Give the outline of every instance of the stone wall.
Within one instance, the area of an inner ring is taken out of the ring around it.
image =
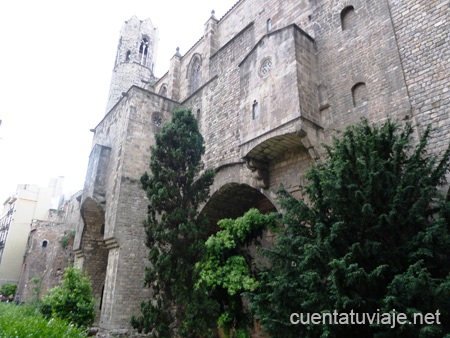
[[[415,118],[420,130],[424,130],[430,123],[434,130],[432,134],[431,148],[434,154],[442,153],[448,145],[450,140],[448,129],[450,122],[450,63],[450,3],[445,0],[434,0],[426,1],[420,0],[408,1],[388,0],[395,33],[394,38],[397,44],[404,78],[407,86],[407,92],[412,108],[411,114]]]
[[[40,296],[59,284],[62,278],[63,273],[69,262],[73,262],[72,239],[66,247],[63,247],[62,240],[63,237],[70,238],[70,233],[74,228],[69,227],[64,223],[58,223],[46,221],[39,221],[35,220],[32,224],[32,228],[30,233],[27,252],[24,261],[18,291],[21,301],[27,302],[37,295],[32,289],[40,285],[41,289]],[[40,283],[33,283],[32,278],[38,278]]]
[[[31,225],[26,254],[25,255],[18,287],[18,293],[22,302],[27,302],[37,296],[34,288],[39,287],[41,288],[40,296],[59,284],[62,278],[64,270],[69,264],[73,264],[74,258],[73,250],[72,250],[76,228],[80,220],[80,205],[81,191],[72,196],[69,200],[65,201],[60,210],[50,209],[46,220],[33,220]],[[32,278],[39,278],[39,283],[32,282]]]
[[[147,250],[145,244],[145,233],[142,225],[146,217],[147,205],[145,192],[141,187],[140,178],[144,172],[148,170],[151,146],[154,145],[154,134],[163,123],[171,119],[171,112],[177,103],[164,97],[140,88],[132,86],[128,91],[104,118],[95,129],[93,144],[83,193],[81,211],[83,222],[78,229],[75,247],[78,265],[83,267],[93,278],[94,293],[97,298],[97,323],[102,327],[117,329],[127,328],[132,314],[139,314],[139,305],[141,300],[149,296],[149,290],[143,287]]]
[[[431,121],[435,129],[431,147],[437,154],[448,142],[446,128],[449,122],[449,5],[447,1],[353,0],[241,0],[218,21],[213,15],[205,25],[205,34],[183,55],[176,53],[172,59],[169,71],[150,88],[146,75],[131,67],[126,68],[131,74],[113,74],[113,81],[130,90],[117,96],[118,101],[95,129],[93,145],[82,201],[83,222],[76,239],[77,261],[91,273],[99,272],[96,287],[102,294],[100,325],[105,328],[117,329],[128,328],[130,316],[139,313],[139,302],[151,294],[142,285],[147,251],[142,223],[146,216],[147,200],[139,182],[141,175],[147,170],[155,132],[170,119],[170,111],[178,105],[191,109],[198,120],[205,142],[204,165],[217,171],[210,197],[201,210],[215,224],[220,218],[241,216],[249,207],[256,207],[263,211],[275,210],[277,206],[274,190],[282,184],[299,198],[306,170],[321,156],[323,142],[328,143],[336,132],[365,118],[372,122],[380,122],[388,119],[417,122],[421,131]],[[193,88],[192,69],[196,60],[201,63],[198,88]],[[140,33],[134,30],[132,38],[136,40]]]

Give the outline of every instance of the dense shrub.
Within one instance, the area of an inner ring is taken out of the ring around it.
[[[67,267],[64,272],[63,280],[60,285],[50,290],[48,294],[43,297],[41,308],[43,313],[48,317],[51,315],[51,317],[64,319],[78,326],[87,326],[92,324],[94,320],[94,300],[92,296],[92,288],[90,280],[88,276],[82,273],[80,269],[75,267]]]
[[[49,338],[65,338],[86,337],[85,332],[81,329],[76,327],[61,319],[46,319],[33,307],[25,306],[23,305],[19,306],[9,303],[0,303],[0,337],[5,338],[19,337],[40,338],[44,337]]]
[[[5,296],[8,297],[11,295],[15,295],[17,289],[17,285],[12,283],[6,283],[1,286],[0,293]]]

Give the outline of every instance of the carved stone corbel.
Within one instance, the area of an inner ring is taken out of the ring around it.
[[[297,135],[300,136],[302,145],[306,148],[311,158],[315,161],[319,160],[320,157],[318,153],[314,147],[311,143],[307,135],[307,133],[305,130],[301,129],[297,131]]]
[[[261,188],[265,189],[269,187],[269,175],[268,166],[267,164],[251,158],[244,158],[247,168],[252,171],[253,175],[253,178],[258,181],[258,185],[260,189]]]

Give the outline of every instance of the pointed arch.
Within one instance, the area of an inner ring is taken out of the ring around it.
[[[148,60],[149,51],[148,51],[150,43],[148,36],[144,35],[141,40],[139,48],[139,63],[144,66],[147,66]]]
[[[189,86],[189,94],[191,94],[196,91],[200,87],[201,83],[201,69],[202,59],[200,54],[196,53],[192,57],[190,62],[188,66],[187,75]]]

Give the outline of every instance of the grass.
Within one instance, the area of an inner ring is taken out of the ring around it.
[[[24,305],[15,306],[15,303],[0,303],[0,338],[40,338],[44,337],[49,338],[74,338],[85,337],[87,336],[84,330],[76,327],[65,321],[58,319],[45,319],[36,308]]]

